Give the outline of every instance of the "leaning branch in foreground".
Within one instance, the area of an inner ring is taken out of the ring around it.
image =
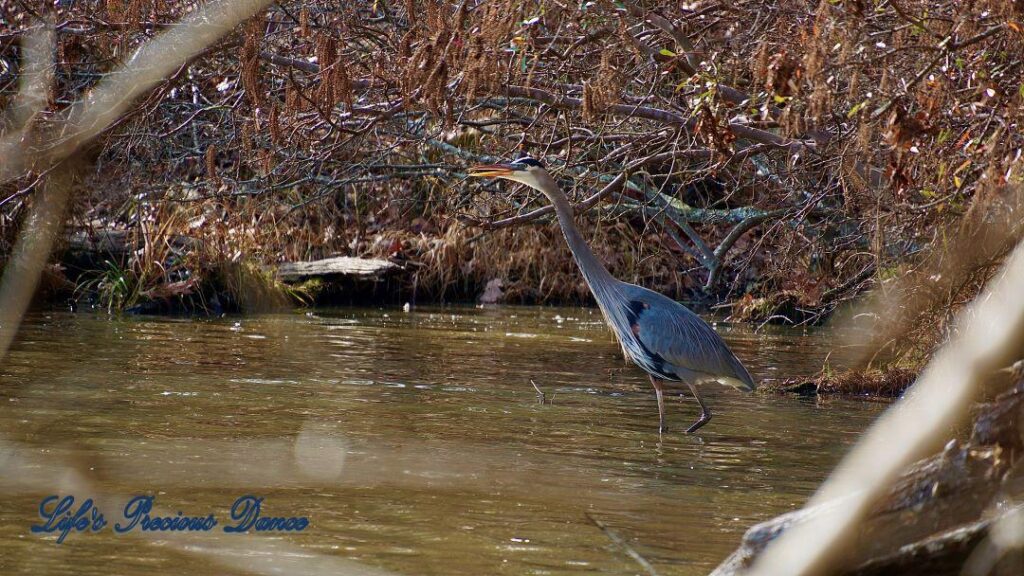
[[[899,477],[878,504],[872,507],[853,539],[856,550],[843,569],[830,572],[847,576],[871,576],[885,574],[912,576],[959,575],[967,564],[971,575],[989,574],[1001,562],[1018,565],[1024,558],[1002,558],[1008,554],[1021,554],[1023,549],[1008,548],[1006,534],[998,533],[1003,522],[1024,519],[1024,505],[1019,504],[1024,477],[1024,362],[1017,362],[1016,383],[992,401],[976,406],[972,431],[967,442],[950,441],[940,452],[917,462]],[[782,535],[827,515],[840,504],[842,500],[791,512],[755,526],[747,531],[738,547],[710,576],[740,576],[757,560],[768,546]],[[1005,375],[993,379],[1005,382]]]

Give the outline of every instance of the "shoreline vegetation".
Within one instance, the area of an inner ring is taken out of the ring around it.
[[[913,384],[918,375],[916,371],[896,366],[887,366],[882,369],[847,370],[836,373],[824,371],[815,376],[762,381],[758,389],[764,393],[793,394],[803,396],[853,396],[883,399],[896,399]]]
[[[70,213],[71,236],[113,231],[125,237],[121,256],[96,258],[76,287],[109,308],[131,308],[149,295],[181,290],[186,279],[211,280],[222,263],[256,267],[335,256],[387,258],[410,270],[400,289],[417,301],[474,301],[497,279],[508,303],[586,303],[590,300],[542,200],[518,190],[463,182],[464,165],[529,153],[545,160],[579,202],[578,217],[599,254],[619,277],[706,307],[730,305],[735,319],[787,323],[822,322],[844,301],[915,268],[951,227],[999,211],[1014,186],[1021,131],[1011,129],[1021,113],[1020,35],[1010,6],[929,2],[927,22],[914,17],[925,5],[869,12],[829,3],[788,2],[772,7],[686,9],[671,4],[623,9],[600,3],[577,9],[510,1],[475,6],[428,2],[391,6],[358,3],[348,8],[307,0],[273,7],[189,62],[90,146]],[[57,58],[48,103],[40,113],[40,124],[83,93],[95,79],[188,10],[189,2],[110,1],[98,13],[75,3],[55,9]],[[16,93],[21,40],[39,19],[4,2],[4,82],[0,86],[0,106],[10,107]],[[0,189],[0,253],[8,253],[41,173],[30,171]]]
[[[575,202],[580,229],[614,275],[735,321],[796,325],[823,324],[865,292],[894,293],[914,277],[920,309],[904,328],[915,334],[887,343],[901,368],[915,370],[946,335],[949,318],[982,287],[1023,229],[1011,216],[1019,203],[1024,74],[1019,61],[1024,36],[1016,6],[999,3],[909,2],[868,11],[859,5],[789,1],[773,5],[676,4],[549,6],[514,0],[477,4],[411,0],[399,5],[298,0],[276,4],[191,58],[77,155],[68,219],[41,287],[41,298],[116,311],[193,314],[255,311],[284,306],[383,301],[593,305],[544,200],[528,190],[464,181],[464,166],[530,154],[545,162]],[[193,8],[189,1],[110,0],[95,11],[81,3],[59,4],[43,15],[0,1],[3,130],[45,131],[101,77]],[[0,258],[5,261],[48,172],[30,165],[0,185]],[[381,282],[351,282],[340,276],[281,283],[278,266],[335,257],[388,260],[400,271]],[[52,80],[33,116],[21,117],[19,89],[31,71],[29,34],[47,19],[54,23]],[[950,253],[965,243],[983,245],[992,223],[1008,223],[1011,232],[999,245],[969,252],[972,264],[952,279],[942,274]]]

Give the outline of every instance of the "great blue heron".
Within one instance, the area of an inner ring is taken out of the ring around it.
[[[700,418],[686,430],[691,434],[710,421],[712,414],[697,390],[696,384],[714,380],[747,391],[755,390],[755,385],[750,375],[719,335],[702,319],[683,305],[657,292],[615,279],[586,244],[575,225],[572,207],[554,180],[537,160],[525,156],[508,164],[479,165],[468,169],[469,176],[506,179],[524,184],[543,193],[552,204],[569,247],[606,320],[616,335],[626,356],[647,372],[655,389],[659,412],[659,432],[666,432],[663,393],[664,381],[685,382],[701,407]]]

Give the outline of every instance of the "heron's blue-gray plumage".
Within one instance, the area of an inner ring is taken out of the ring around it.
[[[705,321],[681,304],[657,292],[615,279],[586,244],[573,223],[571,208],[561,191],[550,181],[545,189],[554,206],[570,249],[607,322],[616,334],[627,357],[656,378],[694,383],[705,381],[717,381],[749,391],[755,389],[753,379],[717,333]]]
[[[621,322],[614,322],[613,327],[628,356],[639,366],[656,377],[668,380],[718,381],[747,390],[753,390],[755,385],[750,375],[713,328],[698,316],[681,304],[661,294],[639,286],[620,282],[617,296],[624,310]]]

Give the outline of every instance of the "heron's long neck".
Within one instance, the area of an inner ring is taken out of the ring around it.
[[[579,267],[599,304],[604,308],[610,291],[618,287],[619,281],[612,276],[604,265],[596,256],[578,231],[574,219],[573,210],[566,196],[552,182],[545,193],[552,203],[567,243]]]

